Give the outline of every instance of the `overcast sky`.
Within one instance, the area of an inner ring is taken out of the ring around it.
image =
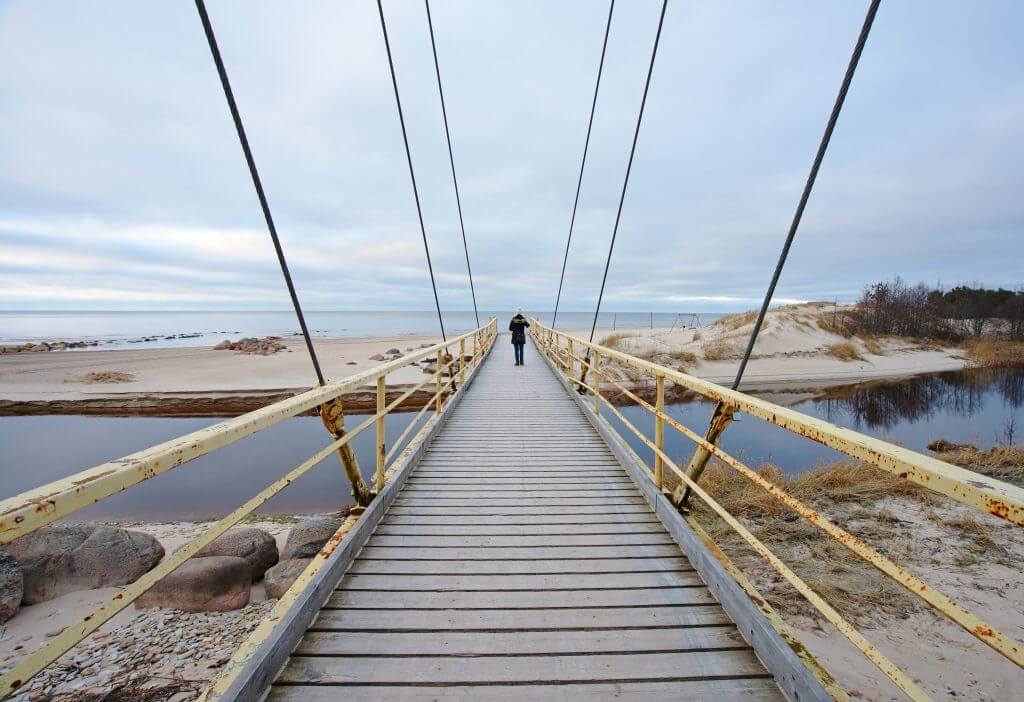
[[[185,0],[154,2],[0,0],[0,309],[288,309],[286,293],[195,9]],[[854,298],[866,283],[894,276],[946,285],[974,281],[1012,287],[1024,284],[1024,51],[1020,43],[1024,2],[884,1],[777,294],[778,300]],[[605,310],[715,311],[753,307],[764,292],[868,2],[671,0],[606,293]],[[211,16],[302,302],[309,309],[430,309],[433,304],[375,4],[369,0],[294,3],[208,0]],[[604,2],[434,0],[432,7],[478,298],[484,309],[553,307],[608,6]],[[563,299],[565,310],[593,309],[660,6],[657,0],[617,4]],[[447,310],[471,308],[423,3],[410,0],[386,0],[385,6],[442,304]]]

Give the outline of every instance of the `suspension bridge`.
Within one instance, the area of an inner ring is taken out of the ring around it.
[[[377,3],[442,342],[340,380],[327,380],[322,373],[203,0],[195,2],[318,384],[293,397],[63,479],[0,502],[0,546],[305,411],[318,411],[331,441],[79,621],[73,623],[0,677],[0,696],[19,696],[33,676],[63,656],[204,547],[331,456],[337,456],[358,506],[202,694],[209,701],[354,699],[663,699],[845,700],[848,694],[687,511],[697,499],[728,526],[910,700],[930,699],[917,680],[894,663],[700,485],[701,472],[712,457],[736,471],[802,519],[1016,666],[1024,667],[1023,645],[718,447],[718,440],[738,412],[831,448],[1016,527],[1024,526],[1024,490],[742,393],[738,388],[880,2],[872,0],[733,386],[722,387],[595,343],[594,334],[668,3],[663,1],[590,338],[577,337],[555,328],[562,281],[551,326],[532,319],[529,362],[515,367],[494,318],[455,338],[445,333],[382,4]],[[696,432],[665,412],[665,391],[674,385],[717,403],[710,427]],[[369,386],[376,389],[376,412],[352,428],[345,425],[345,395]],[[424,388],[434,393],[389,446],[386,420],[406,401]],[[388,389],[388,375],[422,360],[434,363],[433,373],[405,390]],[[665,451],[665,431],[678,431],[697,447],[689,462],[679,463]],[[350,444],[356,436],[373,430],[376,448],[373,469],[360,465]],[[652,432],[638,428],[609,398],[626,396],[649,414]],[[649,382],[655,390],[653,403],[608,370],[613,364]],[[564,279],[590,135],[589,125],[562,272]],[[444,107],[440,66],[428,2],[426,7],[439,93]],[[456,197],[459,189],[446,110],[445,127]],[[593,123],[605,54],[603,46],[590,119]],[[471,285],[470,255],[459,202],[460,227]],[[631,446],[639,441],[654,458],[647,463]],[[605,46],[615,12],[609,4]]]

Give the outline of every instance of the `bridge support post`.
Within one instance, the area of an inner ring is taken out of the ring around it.
[[[435,392],[435,414],[439,416],[442,406],[442,370],[443,360],[447,355],[447,349],[445,348],[438,351],[436,359]]]
[[[663,490],[664,486],[664,461],[660,452],[664,450],[664,421],[662,416],[665,408],[665,397],[664,390],[665,376],[660,373],[656,375],[656,404],[655,427],[655,441],[658,451],[655,455],[655,480],[657,488],[659,492]]]
[[[350,442],[338,448],[339,460],[352,487],[352,494],[358,505],[365,506],[372,501],[374,494],[365,483],[361,473],[356,455]],[[336,441],[345,436],[343,405],[339,397],[320,406],[319,411],[322,421],[329,432]]]
[[[375,424],[376,434],[376,468],[374,476],[374,490],[379,493],[384,488],[385,475],[386,437],[386,418],[384,414],[386,403],[386,376],[382,375],[377,380],[376,406],[377,416]]]
[[[465,381],[465,367],[466,363],[465,358],[465,341],[463,338],[459,343],[459,361],[458,365],[459,369],[459,385],[462,386]]]
[[[704,440],[715,445],[733,419],[733,408],[720,402],[716,407]],[[698,447],[688,465],[686,473],[693,481],[697,482],[711,457],[711,453],[705,447]],[[689,498],[690,488],[684,484],[679,484],[673,494],[673,501],[678,505],[685,505]]]
[[[593,377],[594,399],[594,413],[599,417],[601,413],[600,376],[600,353],[595,349],[592,353],[591,362],[594,373]]]
[[[573,341],[570,337],[567,341],[567,375],[572,385],[576,388],[575,375],[575,362]]]

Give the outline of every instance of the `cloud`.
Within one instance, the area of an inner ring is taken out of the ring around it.
[[[0,308],[288,308],[287,295],[194,9],[186,4],[143,4],[109,0],[68,7],[18,0],[0,4],[0,40],[10,58],[0,68],[0,266]],[[882,7],[779,288],[777,300],[850,299],[868,282],[900,274],[911,280],[1021,285],[1023,177],[1024,60],[1016,41],[1024,6],[1008,1],[979,4],[909,0]],[[753,306],[764,292],[865,9],[855,4],[770,5],[743,2],[670,5],[606,290],[605,310],[730,310]],[[307,2],[300,9],[279,3],[218,0],[209,9],[302,302],[310,309],[430,309],[433,301],[374,3]],[[552,308],[558,283],[605,17],[591,2],[471,2],[435,0],[432,6],[478,299],[482,308]],[[591,311],[597,296],[660,2],[617,4],[563,294],[562,309]],[[393,2],[385,5],[439,294],[446,309],[469,309],[469,290],[423,6]]]

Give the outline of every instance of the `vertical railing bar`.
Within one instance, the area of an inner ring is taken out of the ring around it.
[[[386,375],[380,375],[377,380],[377,390],[376,395],[378,416],[376,420],[376,466],[374,483],[375,489],[378,493],[383,489],[385,466],[384,458],[386,454],[386,422],[385,409],[386,387]]]
[[[655,440],[658,450],[655,459],[655,472],[656,484],[659,492],[663,490],[664,486],[664,463],[661,453],[664,449],[664,421],[663,416],[665,409],[665,398],[664,387],[665,375],[660,373],[656,375],[656,402],[655,425]]]

